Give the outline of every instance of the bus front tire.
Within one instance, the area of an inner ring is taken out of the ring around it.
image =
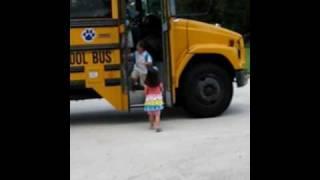
[[[221,115],[229,106],[233,95],[233,91],[232,78],[230,74],[224,69],[214,64],[210,63],[204,63],[202,64],[198,64],[188,69],[188,71],[186,72],[182,86],[182,95],[183,105],[186,110],[191,115],[195,117],[213,117]]]

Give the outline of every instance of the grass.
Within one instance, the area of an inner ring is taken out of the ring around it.
[[[250,45],[248,46],[246,46],[246,62],[247,60],[246,64],[246,68],[250,74]]]

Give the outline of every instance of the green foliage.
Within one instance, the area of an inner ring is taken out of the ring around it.
[[[177,13],[180,13],[184,15],[184,17],[198,20],[211,23],[218,23],[227,28],[233,30],[242,34],[246,34],[250,32],[250,0],[177,0]],[[200,12],[207,14],[199,15]]]

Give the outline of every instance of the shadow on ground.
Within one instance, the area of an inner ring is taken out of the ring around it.
[[[129,113],[123,112],[118,112],[114,110],[106,109],[108,110],[101,110],[86,112],[79,112],[70,114],[70,125],[93,124],[112,124],[133,123],[144,122],[147,120],[147,116],[145,112],[141,111],[133,112]],[[181,108],[171,108],[163,111],[162,113],[162,117],[161,121],[176,120],[192,120],[197,119],[190,116]],[[217,120],[222,119],[225,121],[228,117],[243,113],[246,113],[247,110],[242,107],[236,106],[230,106],[225,113],[215,119]],[[200,118],[196,120],[201,120]]]

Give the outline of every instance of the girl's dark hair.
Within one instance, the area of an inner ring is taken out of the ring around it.
[[[159,85],[160,83],[159,73],[158,70],[154,69],[156,68],[151,67],[149,69],[148,67],[148,72],[146,77],[145,84],[150,87],[155,87]]]

